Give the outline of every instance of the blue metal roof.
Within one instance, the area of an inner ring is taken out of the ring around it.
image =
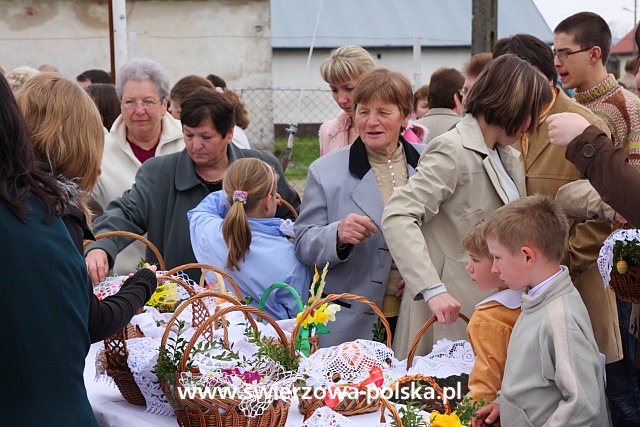
[[[463,47],[471,45],[471,0],[324,0],[320,11],[321,0],[271,0],[272,48],[309,48],[319,12],[320,16],[315,44],[319,48],[331,48],[346,44],[356,44],[365,47],[412,47],[414,36],[420,36],[422,47]],[[498,38],[518,33],[529,33],[548,43],[554,41],[552,32],[532,0],[498,0]]]

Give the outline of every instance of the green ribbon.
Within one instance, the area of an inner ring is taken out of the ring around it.
[[[310,352],[310,344],[309,339],[311,332],[311,328],[314,328],[316,334],[329,334],[330,330],[326,326],[322,324],[313,324],[310,326],[301,327],[298,335],[295,341],[295,348],[301,352],[307,357],[309,356]]]
[[[309,356],[310,352],[310,345],[309,341],[310,331],[308,327],[301,327],[295,342],[295,348],[301,352],[307,357]]]

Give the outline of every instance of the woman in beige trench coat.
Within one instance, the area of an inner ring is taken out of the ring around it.
[[[431,141],[421,156],[416,172],[409,180],[407,185],[394,191],[384,211],[382,226],[390,251],[406,284],[404,290],[393,348],[398,359],[406,357],[415,335],[427,319],[435,314],[439,322],[432,327],[430,336],[423,339],[417,353],[426,354],[439,338],[466,339],[466,325],[456,321],[459,311],[470,316],[475,306],[485,296],[476,289],[464,268],[468,258],[462,246],[462,237],[468,229],[500,206],[525,195],[524,175],[518,152],[510,146],[528,132],[535,132],[539,121],[533,120],[552,99],[548,82],[529,64],[512,55],[506,55],[489,63],[469,93],[466,103],[466,115],[454,129]]]

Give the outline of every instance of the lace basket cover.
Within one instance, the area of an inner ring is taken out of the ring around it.
[[[339,384],[356,384],[361,382],[369,376],[372,368],[378,365],[381,369],[384,379],[384,387],[391,384],[404,373],[402,366],[395,358],[392,350],[381,343],[359,339],[352,342],[348,342],[332,347],[319,349],[307,358],[301,358],[298,371],[301,376],[306,379],[306,385],[313,387],[330,387]]]
[[[609,286],[611,278],[610,274],[613,266],[613,247],[617,241],[632,241],[635,239],[640,242],[640,230],[636,229],[618,229],[609,235],[603,244],[599,252],[598,265],[599,271],[603,279],[605,287]]]
[[[340,414],[325,406],[323,406],[314,411],[314,412],[302,425],[302,427],[361,427],[363,424],[352,420],[345,416]],[[390,423],[376,423],[369,427],[389,427],[393,425]]]
[[[262,415],[273,403],[276,399],[290,400],[292,396],[291,389],[299,378],[296,371],[287,371],[283,366],[266,356],[258,354],[258,346],[245,335],[246,327],[243,313],[238,312],[227,315],[227,321],[236,326],[229,327],[229,336],[230,350],[223,347],[223,330],[214,331],[213,340],[215,347],[207,352],[192,354],[193,366],[198,368],[198,373],[183,372],[178,380],[184,389],[203,390],[214,388],[227,388],[234,391],[239,401],[238,408],[248,417],[256,417]],[[258,328],[262,339],[267,338],[280,339],[271,325],[259,323]],[[295,325],[295,318],[276,322],[285,333],[286,338],[290,339],[291,331]],[[229,350],[238,354],[237,358],[229,357]],[[265,390],[264,394],[254,393],[255,388]],[[240,316],[234,322],[232,315]]]
[[[423,375],[438,378],[445,378],[470,373],[474,365],[475,359],[470,343],[465,340],[452,341],[447,339],[443,339],[438,341],[434,344],[432,352],[424,356],[418,356],[414,358],[413,365],[406,371],[407,375]]]
[[[109,276],[103,282],[93,285],[94,294],[101,300],[107,297],[115,294],[119,291],[123,284],[130,276],[125,275],[121,275],[117,276]],[[196,292],[201,292],[205,290],[194,281],[183,271],[180,271],[173,274],[172,277],[175,277],[189,284]],[[177,286],[177,298],[179,301],[188,299],[190,296],[186,290],[180,286]],[[157,271],[155,276],[162,276],[166,274],[166,271]],[[161,283],[167,283],[170,281],[164,281]]]

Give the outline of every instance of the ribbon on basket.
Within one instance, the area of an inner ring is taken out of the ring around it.
[[[331,387],[327,392],[324,399],[325,405],[332,409],[340,403],[342,397],[349,393],[357,393],[368,384],[375,384],[379,389],[384,383],[384,379],[382,369],[376,365],[371,368],[368,376],[360,382],[356,384],[338,385]]]

